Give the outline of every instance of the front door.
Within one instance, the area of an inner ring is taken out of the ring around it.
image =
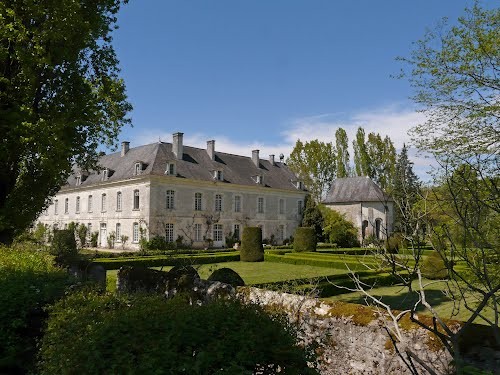
[[[101,223],[100,228],[100,247],[104,247],[103,248],[107,247],[107,230],[106,225],[105,223]]]

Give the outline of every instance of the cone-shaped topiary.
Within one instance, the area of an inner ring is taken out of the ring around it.
[[[221,268],[216,270],[209,276],[208,281],[217,281],[231,285],[235,287],[239,286],[243,286],[245,285],[244,281],[239,274],[235,271],[229,268]]]
[[[294,238],[293,249],[296,252],[312,251],[316,251],[316,237],[315,233],[314,228],[310,227],[298,227],[295,232]]]
[[[242,240],[240,254],[240,260],[246,262],[256,262],[264,260],[264,252],[262,244],[262,232],[261,228],[257,227],[243,227]]]

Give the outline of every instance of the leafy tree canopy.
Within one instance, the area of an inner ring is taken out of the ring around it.
[[[69,174],[74,162],[87,169],[96,165],[98,145],[112,146],[116,141],[121,127],[131,121],[125,116],[132,109],[126,98],[124,82],[118,77],[118,62],[112,44],[111,31],[115,27],[116,15],[123,1],[119,0],[76,0],[35,2],[28,0],[7,0],[0,2],[0,132],[2,141],[0,145],[0,242],[10,242],[13,236],[27,227],[45,207]]]

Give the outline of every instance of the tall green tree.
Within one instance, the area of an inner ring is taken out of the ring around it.
[[[383,140],[380,134],[376,133],[369,133],[366,145],[366,152],[368,156],[369,173],[368,176],[374,180],[383,190],[390,190],[394,180],[396,157],[396,150],[391,140],[387,135]]]
[[[355,140],[353,141],[354,155],[354,164],[357,177],[358,176],[366,176],[373,177],[372,162],[368,154],[366,144],[365,136],[365,132],[363,128],[359,127],[357,131]]]
[[[112,45],[111,31],[116,27],[116,15],[124,0],[76,0],[54,1],[6,0],[0,2],[0,138],[0,242],[10,242],[15,234],[25,229],[35,219],[68,176],[74,162],[86,169],[94,166],[97,159],[97,145],[112,146],[116,141],[121,127],[129,122],[126,115],[132,109],[126,98],[124,82],[118,77],[118,61]]]
[[[350,158],[348,150],[348,137],[346,131],[342,128],[338,128],[335,134],[336,142],[337,159],[336,157],[337,165],[337,178],[342,178],[350,176]]]
[[[332,182],[336,175],[336,155],[335,148],[332,143],[321,142],[317,140],[313,140],[304,144],[298,139],[295,146],[286,163],[294,173],[302,180],[317,202],[320,202],[328,190]]]
[[[415,206],[420,199],[420,182],[413,170],[413,165],[408,156],[408,149],[404,143],[402,150],[398,156],[395,168],[394,184],[392,191],[392,196],[395,202],[394,223],[395,231],[401,232],[407,236],[412,234],[411,231],[418,227],[414,220],[416,216],[413,213]]]

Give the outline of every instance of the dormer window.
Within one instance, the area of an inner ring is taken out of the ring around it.
[[[106,181],[108,179],[109,175],[109,171],[106,167],[104,170],[103,168],[102,175],[102,181]]]
[[[223,171],[221,170],[217,170],[213,171],[214,175],[213,173],[213,179],[219,181],[223,181],[224,179],[223,175]]]
[[[81,176],[79,175],[77,176],[76,177],[76,186],[82,185],[81,184]]]
[[[263,175],[258,175],[254,177],[256,178],[255,179],[256,183],[262,185],[264,181]]]
[[[142,162],[136,162],[135,164],[134,171],[134,175],[140,175],[142,171]]]
[[[167,175],[172,175],[172,176],[176,175],[176,171],[175,164],[176,163],[170,162],[168,164],[167,162],[167,167],[165,173]]]
[[[296,181],[296,188],[299,190],[304,190],[304,185],[302,181]]]

